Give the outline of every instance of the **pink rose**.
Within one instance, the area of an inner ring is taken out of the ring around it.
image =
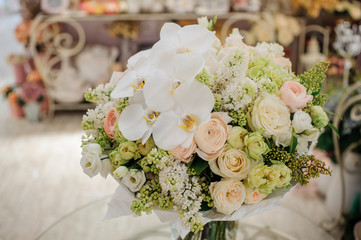
[[[198,147],[196,151],[199,156],[204,160],[209,161],[216,159],[221,153],[224,147],[226,141],[228,137],[228,129],[226,116],[229,118],[228,115],[223,115],[220,113],[213,113],[211,120],[199,126],[194,135],[195,140]]]
[[[104,129],[106,133],[110,138],[115,139],[115,135],[114,131],[115,125],[120,115],[115,109],[111,109],[107,112],[106,117],[104,123]]]
[[[180,145],[177,147],[171,150],[171,154],[176,158],[186,163],[188,163],[191,159],[193,154],[195,153],[196,149],[197,146],[195,141],[193,137],[193,139],[191,144],[188,148],[184,148]]]
[[[284,83],[280,89],[280,98],[289,108],[291,112],[295,112],[305,107],[309,101],[310,102],[313,99],[313,95],[307,95],[306,88],[301,84],[297,82],[289,81],[288,81]]]
[[[246,191],[246,195],[244,203],[247,204],[254,204],[259,202],[268,196],[266,195],[268,194],[263,194],[259,192],[259,190],[257,188],[251,187],[246,184],[245,183]]]

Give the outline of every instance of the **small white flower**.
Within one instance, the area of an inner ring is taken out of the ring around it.
[[[100,173],[102,166],[101,159],[100,161],[100,156],[102,152],[101,146],[99,144],[91,143],[86,145],[85,145],[82,150],[81,166],[82,166],[84,173],[88,175],[89,177],[93,177],[98,174]]]
[[[296,133],[300,133],[308,129],[311,129],[312,127],[312,123],[311,125],[312,120],[309,114],[306,113],[300,110],[296,112],[295,113],[293,117],[292,124],[292,125]]]
[[[144,172],[139,170],[133,169],[131,169],[126,176],[125,175],[121,181],[121,183],[125,185],[130,191],[135,192],[139,191],[146,181],[146,178]]]
[[[208,26],[210,22],[210,20],[209,22],[206,16],[202,16],[204,17],[197,18],[197,21],[199,25],[204,27],[207,28],[208,28]]]

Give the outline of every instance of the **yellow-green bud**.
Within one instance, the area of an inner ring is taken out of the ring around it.
[[[248,133],[248,131],[242,127],[236,126],[234,127],[232,127],[228,140],[227,140],[230,145],[234,148],[243,149],[244,147],[244,138]]]
[[[257,131],[245,136],[244,141],[245,147],[245,151],[249,157],[257,161],[260,160],[262,160],[262,154],[264,154],[268,152],[269,151],[269,147],[268,146],[265,142],[263,137],[260,132]]]
[[[122,158],[121,157],[118,151],[116,150],[114,151],[112,151],[109,155],[110,160],[112,165],[114,169],[116,169],[121,166],[129,162],[129,160],[126,160]]]
[[[117,168],[113,173],[114,178],[121,178],[125,176],[129,172],[128,168],[125,167],[125,166],[121,166]]]
[[[276,186],[277,187],[285,187],[289,185],[292,177],[291,175],[292,173],[291,169],[290,169],[284,164],[275,164],[270,167],[274,169],[279,173],[279,180]]]
[[[138,150],[141,155],[146,156],[155,146],[156,148],[156,146],[152,137],[150,137],[143,146],[142,141],[140,138],[136,143],[137,143]]]
[[[328,124],[329,120],[327,115],[321,106],[312,106],[310,111],[311,119],[312,117],[312,122],[316,128],[322,128],[326,126]]]
[[[279,179],[279,172],[274,169],[275,168],[269,167],[267,166],[262,163],[255,166],[250,172],[248,176],[248,182],[249,186],[254,187],[259,189],[260,193],[265,194],[270,194],[275,188],[278,183]]]
[[[130,141],[123,143],[119,145],[118,150],[118,152],[121,158],[125,160],[129,160],[133,158],[137,150],[138,150],[137,145],[137,144],[131,141]]]

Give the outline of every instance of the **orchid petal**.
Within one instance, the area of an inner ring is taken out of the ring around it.
[[[153,138],[157,146],[165,150],[169,150],[173,149],[184,142],[187,138],[187,133],[182,129],[178,125],[179,116],[173,112],[165,112],[160,114],[157,120],[153,126]]]
[[[153,75],[147,82],[144,87],[143,91],[146,103],[149,108],[159,112],[167,111],[174,105],[174,101],[171,92],[171,86],[172,82],[170,77],[165,73],[159,71]]]
[[[187,134],[187,136],[185,140],[181,145],[183,148],[189,148],[192,143],[194,134],[194,132],[186,132]]]
[[[118,121],[118,125],[119,129],[125,138],[131,141],[135,141],[143,137],[146,132],[148,131],[149,127],[146,120],[143,118],[144,112],[142,105],[138,104],[133,104],[126,107],[121,114]]]
[[[152,129],[149,128],[147,132],[143,135],[142,140],[142,145],[146,145],[145,144],[151,135],[152,133]]]
[[[182,84],[175,90],[173,95],[176,103],[185,113],[189,113],[193,114],[198,117],[198,120],[200,120],[199,124],[209,119],[211,111],[214,105],[214,97],[210,89],[205,85],[197,81]]]
[[[182,47],[186,47],[192,50],[190,51],[195,50],[201,54],[202,54],[206,53],[208,49],[212,46],[215,40],[216,40],[215,33],[208,30],[202,26],[198,25],[190,25],[184,27],[179,31],[180,41]]]
[[[128,67],[130,69],[134,69],[134,68],[136,64],[139,60],[141,58],[147,58],[149,56],[151,49],[147,49],[149,50],[144,50],[139,52],[135,54],[131,57],[128,60],[127,68]]]
[[[117,84],[120,80],[126,73],[127,72],[113,72],[109,82],[112,84]]]
[[[174,66],[174,75],[179,79],[183,80],[184,82],[188,81],[192,81],[199,72],[201,72],[205,62],[203,57],[201,55],[194,53],[187,53],[183,54],[177,54],[173,57],[172,62],[172,66]]]
[[[160,32],[160,39],[171,39],[175,37],[177,35],[178,31],[182,29],[178,24],[172,23],[165,23],[162,28]]]
[[[136,72],[134,71],[129,71],[117,84],[117,85],[111,94],[111,98],[120,98],[129,97],[134,95],[134,89],[131,85],[136,77]]]

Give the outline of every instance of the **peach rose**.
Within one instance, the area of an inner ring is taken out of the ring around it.
[[[111,109],[107,112],[106,117],[104,123],[104,129],[106,133],[110,138],[115,139],[115,135],[114,131],[115,125],[120,115],[114,108],[112,109]]]
[[[306,88],[301,84],[297,82],[289,81],[288,81],[284,83],[280,89],[280,97],[283,102],[288,106],[292,113],[305,107],[309,101],[310,102],[313,99],[313,95],[307,95]]]
[[[188,148],[184,148],[180,145],[177,147],[171,150],[171,154],[176,158],[186,163],[190,162],[191,158],[192,160],[192,155],[195,153],[196,149],[197,146],[195,141],[193,137],[193,139],[191,144]]]
[[[284,57],[279,56],[271,58],[273,62],[282,67],[285,69],[289,70],[291,73],[292,69],[292,64],[290,60],[290,59]]]
[[[212,114],[212,119],[209,121],[199,126],[195,133],[194,138],[198,147],[196,150],[197,154],[204,160],[209,161],[216,159],[222,151],[224,147],[226,141],[228,137],[228,130],[227,121],[221,113],[217,114]]]
[[[208,162],[212,171],[216,174],[223,177],[235,179],[240,180],[246,178],[251,169],[251,162],[244,151],[237,149],[230,148],[230,149],[223,151],[216,160]]]
[[[232,214],[232,213],[240,208],[243,203],[245,199],[246,192],[245,187],[241,181],[232,179],[223,179],[219,182],[212,182],[210,185],[210,191],[211,197],[214,201],[214,205],[218,212],[228,215]]]
[[[246,191],[246,195],[244,203],[247,204],[254,204],[259,202],[268,196],[266,195],[268,194],[264,194],[260,193],[258,189],[253,187],[251,187],[246,184],[245,185]]]

